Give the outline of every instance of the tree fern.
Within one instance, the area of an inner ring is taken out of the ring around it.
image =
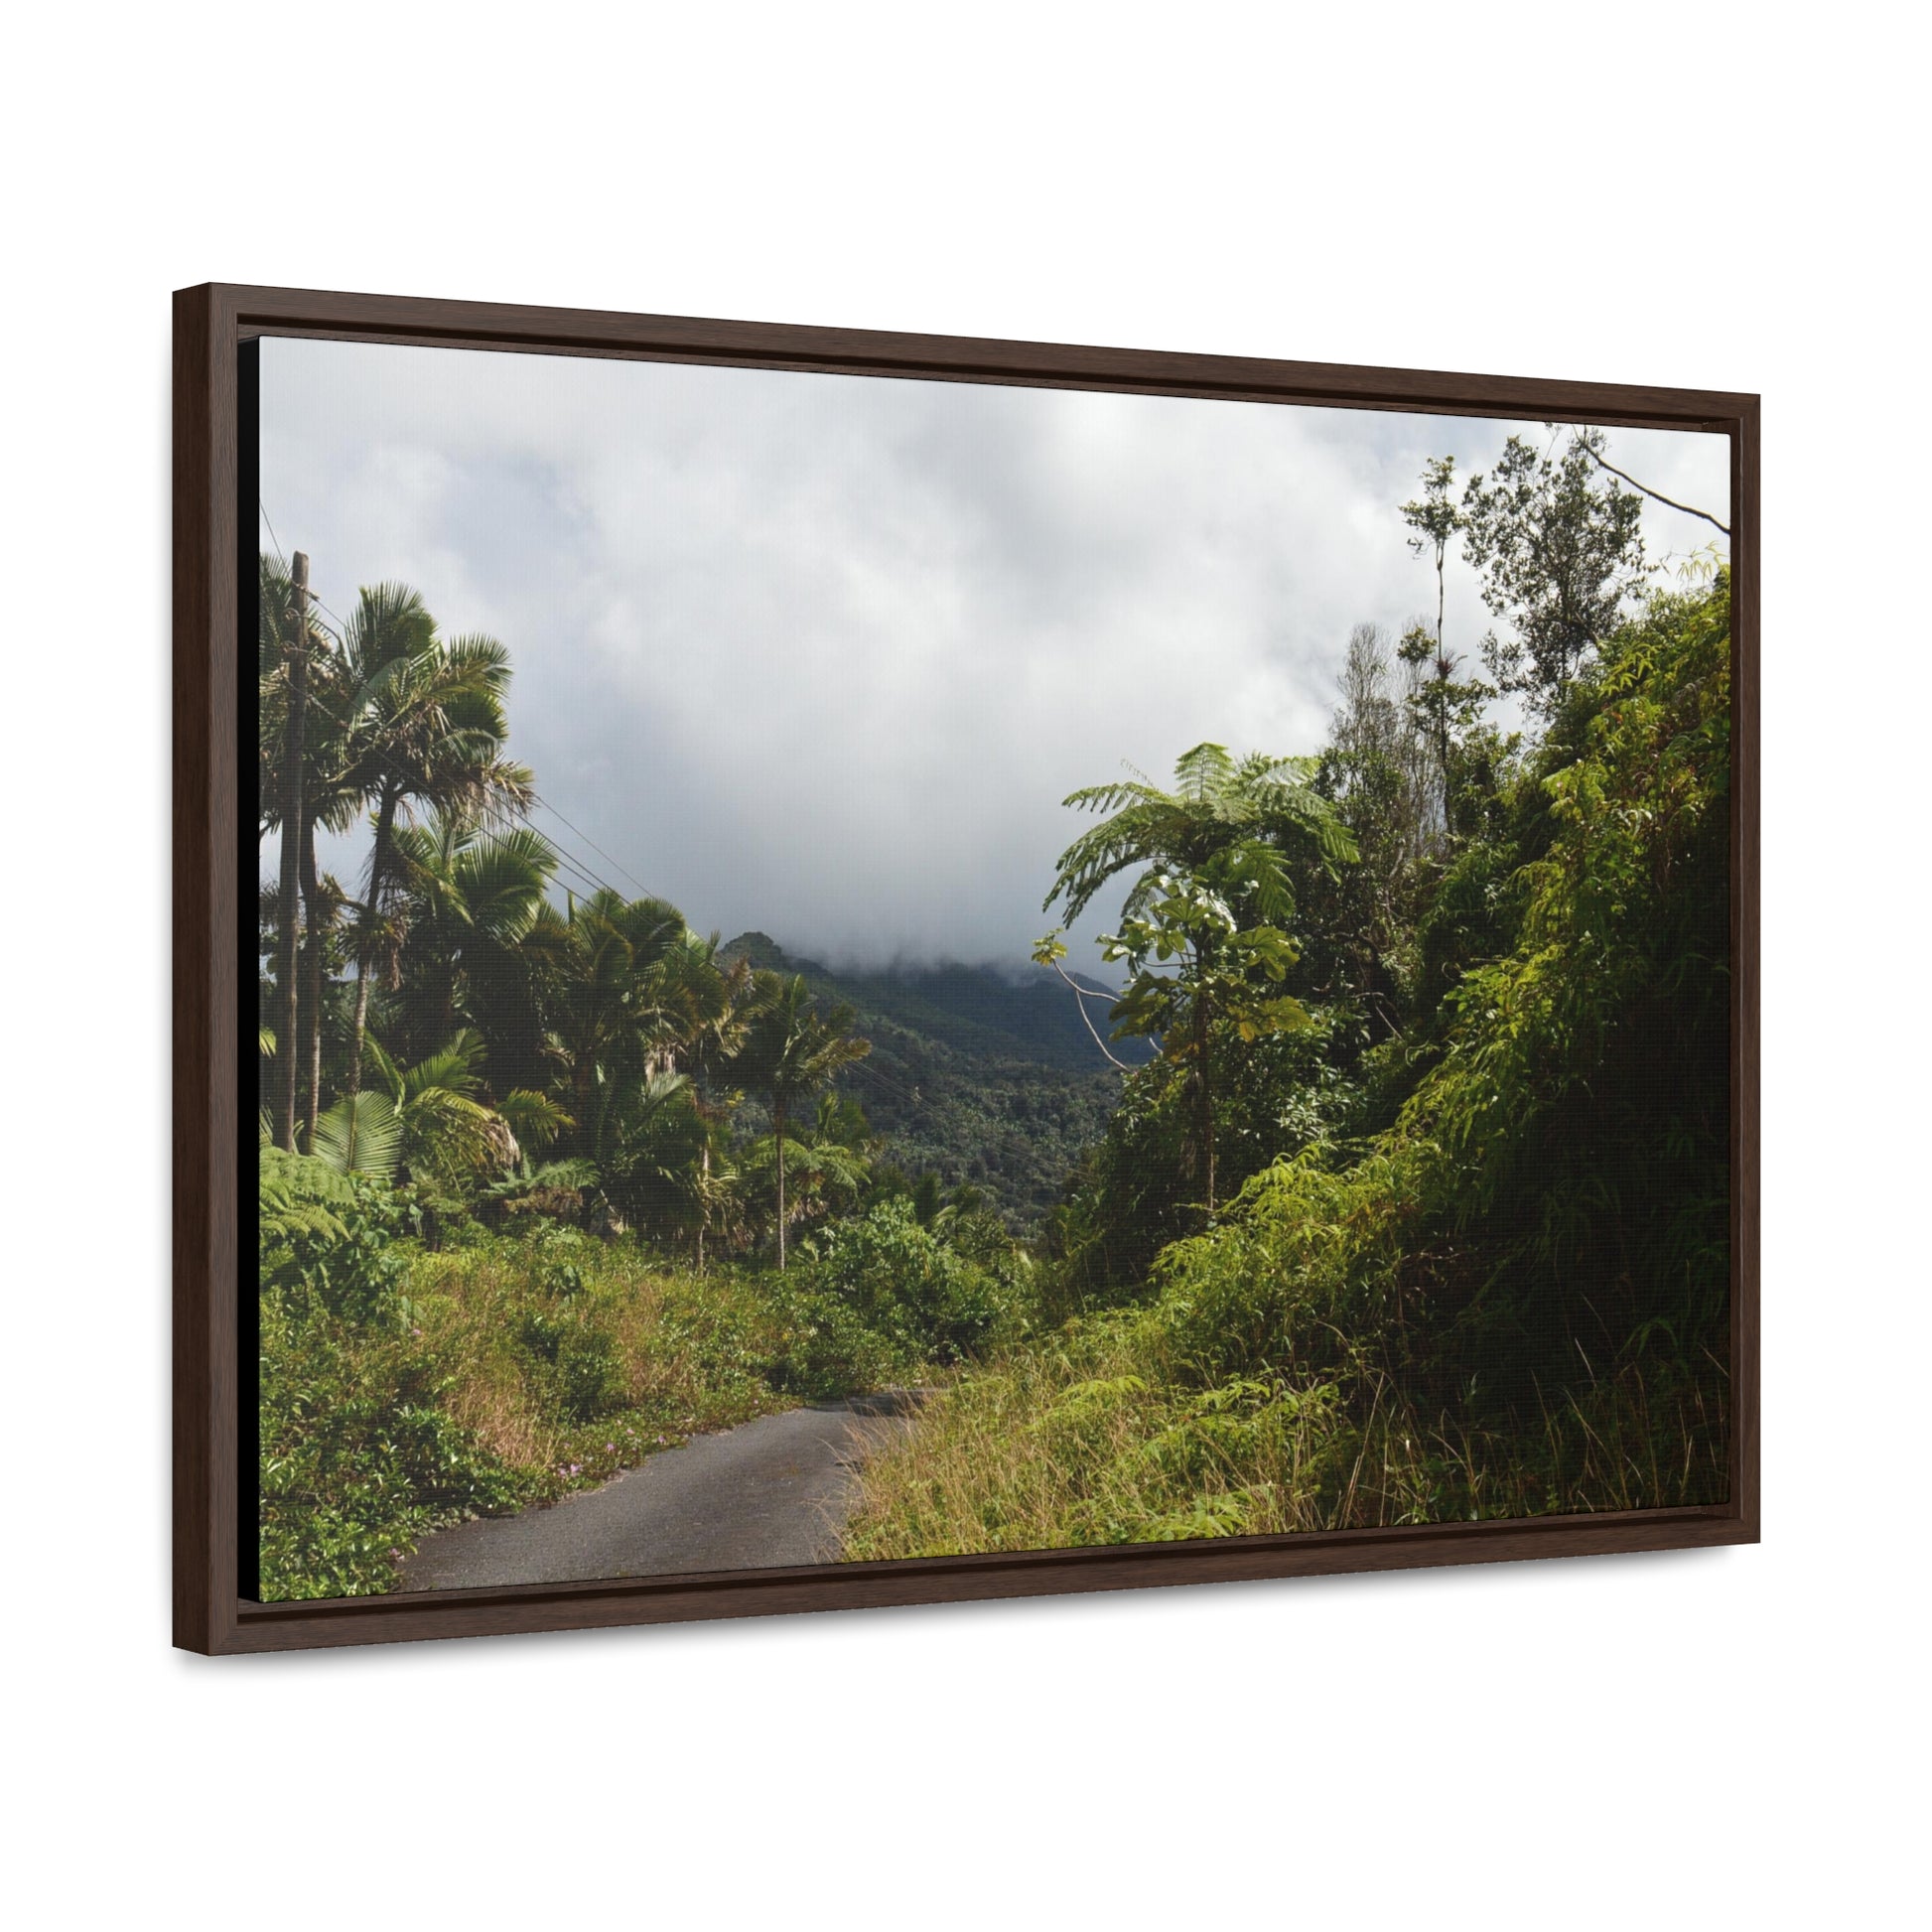
[[[1265,919],[1280,920],[1292,910],[1286,860],[1299,853],[1330,869],[1357,858],[1355,844],[1330,803],[1312,788],[1317,760],[1254,753],[1236,761],[1223,746],[1203,742],[1183,755],[1175,766],[1175,788],[1169,792],[1139,778],[1080,788],[1062,801],[1069,808],[1110,814],[1061,853],[1043,910],[1063,898],[1068,922],[1076,919],[1110,879],[1138,865],[1150,870],[1131,890],[1126,914],[1133,917],[1152,890],[1152,875],[1164,867],[1198,872],[1217,859],[1255,895],[1255,911]]]

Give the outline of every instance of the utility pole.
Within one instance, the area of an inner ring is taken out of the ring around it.
[[[279,1146],[294,1152],[299,1071],[298,1033],[297,910],[303,805],[303,768],[308,661],[307,618],[309,557],[298,550],[293,556],[291,575],[291,641],[285,654],[289,670],[289,706],[286,732],[279,888],[278,972],[281,1017],[276,1052],[283,1072],[280,1095]]]

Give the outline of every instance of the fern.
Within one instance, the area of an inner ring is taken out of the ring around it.
[[[329,1240],[344,1238],[346,1230],[341,1213],[354,1204],[353,1188],[345,1176],[324,1162],[265,1145],[258,1150],[258,1227],[262,1253],[288,1248],[302,1238]]]
[[[1130,893],[1127,916],[1146,899],[1163,866],[1195,872],[1213,862],[1252,888],[1263,918],[1280,919],[1291,909],[1286,861],[1297,850],[1331,870],[1358,858],[1354,841],[1329,802],[1313,789],[1316,760],[1256,753],[1236,761],[1223,746],[1203,742],[1178,759],[1173,792],[1138,779],[1086,787],[1066,795],[1067,808],[1111,814],[1065,848],[1042,910],[1063,897],[1068,921],[1076,919],[1111,877],[1139,865],[1149,868]]]

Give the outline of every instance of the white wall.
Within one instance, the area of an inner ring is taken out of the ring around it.
[[[661,9],[556,6],[491,26],[483,9],[368,6],[35,13],[10,36],[5,446],[11,782],[6,1106],[9,1552],[17,1585],[6,1720],[26,1844],[0,1890],[45,1892],[23,1923],[94,1926],[174,1907],[285,1925],[906,1922],[1404,1924],[1897,1922],[1922,1720],[1922,1611],[1880,1526],[1923,1509],[1923,1214],[1922,773],[1924,539],[1893,506],[1917,478],[1922,403],[1901,393],[1907,348],[1922,351],[1923,190],[1904,192],[1918,68],[1875,7],[1774,25],[1768,10],[1000,7],[964,8]],[[211,1663],[172,1654],[165,1627],[168,291],[210,278],[1762,390],[1766,400],[1766,1545],[1730,1553]]]

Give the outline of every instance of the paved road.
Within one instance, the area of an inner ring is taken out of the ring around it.
[[[851,1467],[883,1434],[904,1429],[912,1398],[900,1395],[781,1413],[662,1452],[596,1489],[508,1518],[479,1519],[427,1538],[403,1566],[405,1589],[437,1589],[815,1564],[837,1556],[840,1526],[852,1502]]]

